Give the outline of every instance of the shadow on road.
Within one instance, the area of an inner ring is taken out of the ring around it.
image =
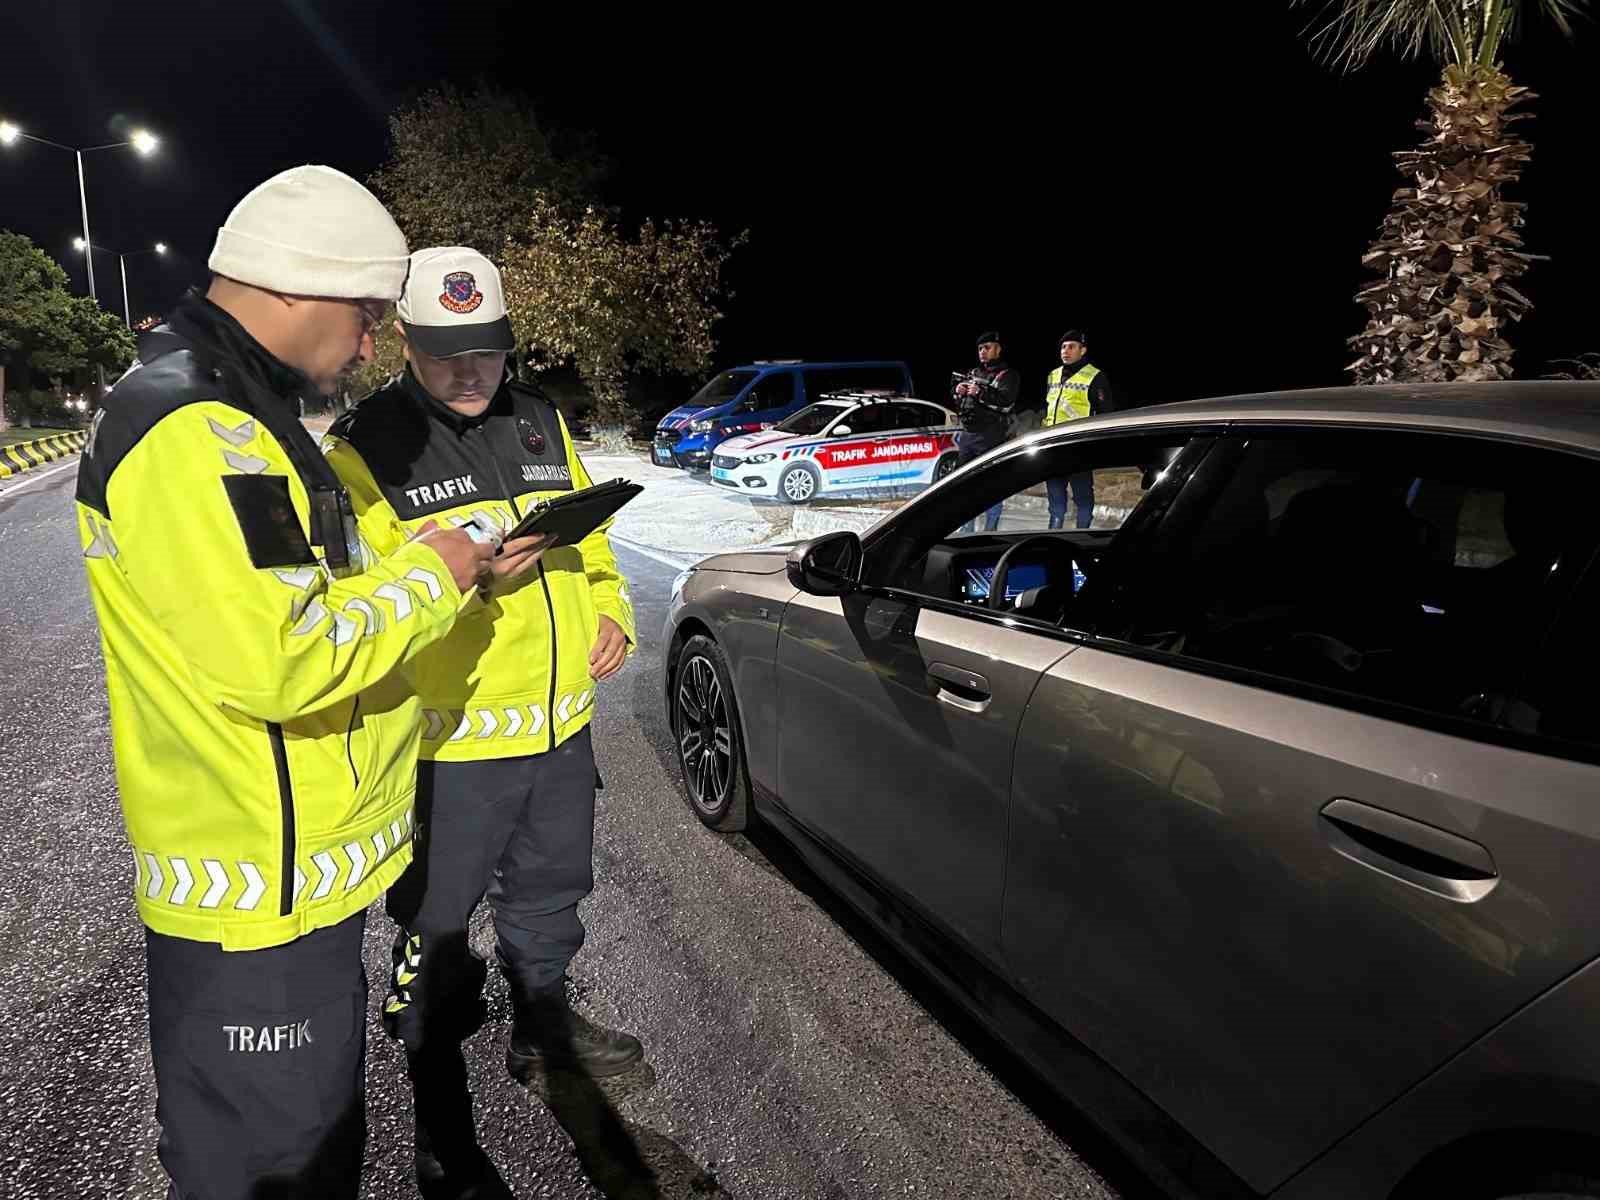
[[[580,1073],[554,1071],[531,1078],[528,1091],[543,1100],[571,1139],[586,1175],[611,1200],[699,1200],[710,1197],[733,1200],[713,1174],[703,1169],[669,1138],[620,1116],[613,1102],[654,1086],[656,1074],[647,1062],[621,1076],[600,1082]]]
[[[1066,1103],[1035,1073],[1034,1069],[948,997],[936,982],[828,887],[776,831],[754,815],[744,834],[706,834],[730,840],[739,853],[782,877],[811,900],[913,998],[950,1035],[1084,1162],[1090,1166],[1125,1200],[1169,1200],[1168,1195],[1153,1184],[1147,1172],[1080,1111]]]

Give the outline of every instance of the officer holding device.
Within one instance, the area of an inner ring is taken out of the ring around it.
[[[399,925],[384,1025],[405,1046],[416,1102],[418,1180],[424,1196],[479,1197],[510,1195],[476,1140],[460,1042],[482,1025],[486,965],[467,947],[469,918],[485,894],[493,907],[498,963],[510,983],[515,1017],[506,1061],[514,1077],[571,1070],[598,1077],[624,1072],[643,1057],[637,1038],[595,1026],[567,1005],[564,971],[585,940],[576,906],[590,891],[596,772],[588,727],[600,683],[620,669],[636,641],[633,609],[606,534],[609,518],[571,545],[547,536],[506,540],[451,635],[416,656],[408,672],[423,701],[415,863],[389,893],[388,910]],[[540,392],[513,379],[505,359],[516,346],[497,269],[473,249],[445,246],[415,252],[398,310],[406,370],[334,424],[323,448],[352,495],[364,551],[385,555],[428,521],[506,533],[535,505],[591,486],[558,411]]]

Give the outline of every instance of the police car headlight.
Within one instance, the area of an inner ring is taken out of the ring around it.
[[[710,420],[704,420],[691,423],[689,427],[691,432],[702,433],[711,431],[714,427],[714,422]]]
[[[675,576],[671,586],[671,597],[675,602],[679,597],[683,588],[688,580],[695,572],[695,568],[691,567],[682,571]]]
[[[777,458],[777,454],[768,452],[753,455],[743,460],[746,465],[762,464],[772,461]]]

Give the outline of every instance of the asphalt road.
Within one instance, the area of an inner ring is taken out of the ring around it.
[[[599,796],[595,893],[582,909],[590,939],[570,972],[577,1003],[595,1018],[641,1036],[649,1065],[600,1092],[539,1096],[508,1080],[502,1062],[510,1011],[503,983],[491,972],[491,1022],[468,1043],[481,1139],[520,1197],[650,1196],[841,1200],[858,1197],[1107,1197],[1145,1194],[1128,1165],[825,893],[768,832],[716,836],[697,824],[683,802],[656,686],[657,644],[674,567],[619,546],[639,612],[642,646],[623,672],[602,690],[594,736],[606,788]],[[0,1197],[160,1198],[166,1186],[156,1155],[155,1093],[146,1042],[142,936],[131,902],[131,861],[118,813],[101,658],[72,516],[74,468],[0,482],[0,1117]],[[369,1025],[367,1197],[411,1197],[411,1102],[398,1051],[376,1020],[393,928],[377,907],[368,918]],[[493,936],[481,912],[473,943],[487,954]]]

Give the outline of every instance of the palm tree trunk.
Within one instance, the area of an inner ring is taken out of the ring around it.
[[[1428,135],[1419,148],[1396,153],[1397,167],[1416,184],[1395,191],[1392,208],[1363,262],[1382,276],[1355,296],[1370,314],[1364,331],[1349,341],[1361,356],[1349,367],[1358,383],[1484,381],[1511,377],[1513,350],[1505,334],[1533,305],[1512,284],[1537,257],[1522,251],[1523,204],[1503,199],[1503,186],[1517,180],[1531,155],[1531,144],[1510,134],[1507,127],[1529,114],[1511,111],[1535,95],[1513,84],[1498,65],[1450,65],[1428,97],[1429,118],[1417,123]]]

